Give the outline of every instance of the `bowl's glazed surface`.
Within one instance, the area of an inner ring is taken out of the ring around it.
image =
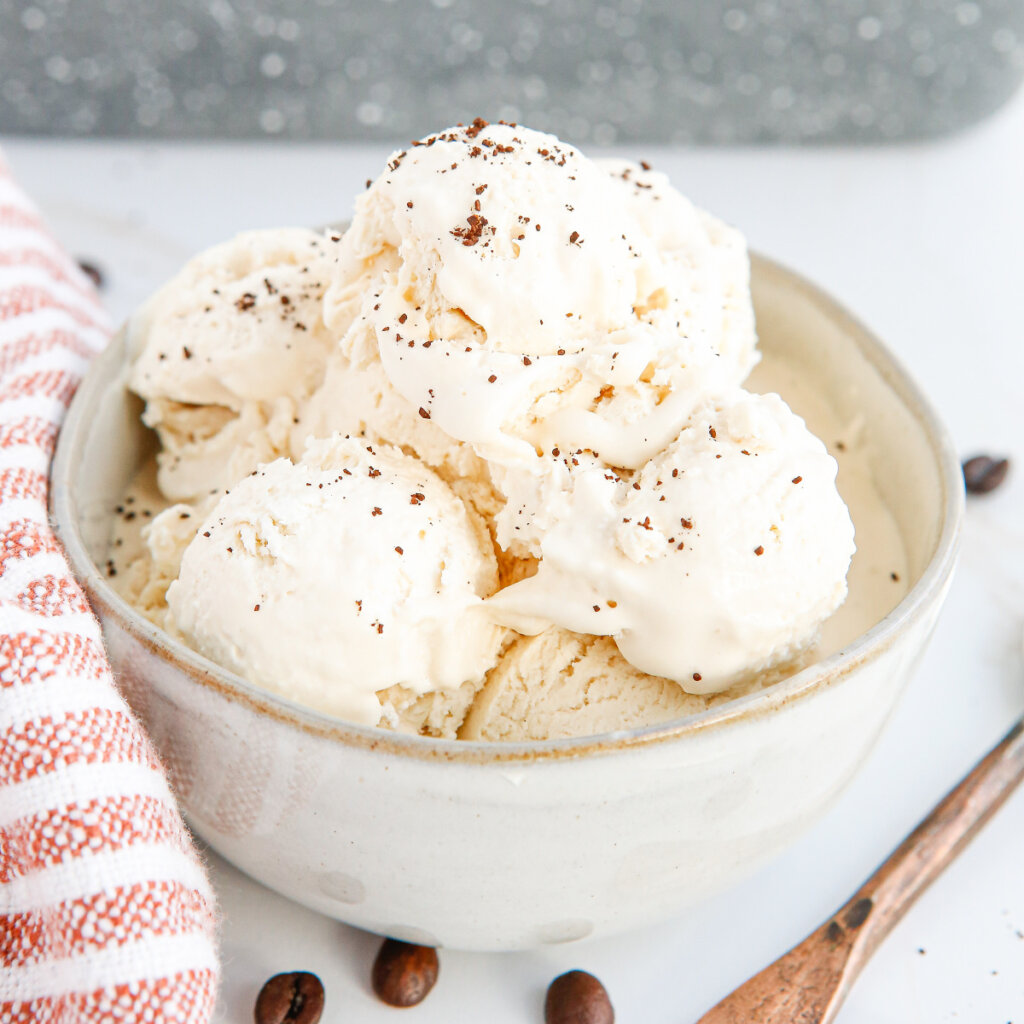
[[[101,574],[111,510],[152,443],[138,419],[139,403],[125,392],[124,336],[97,361],[74,401],[54,463],[52,505],[60,535],[100,617],[115,674],[160,751],[192,828],[223,856],[266,885],[342,921],[399,938],[466,949],[515,949],[579,939],[655,922],[736,881],[793,840],[826,809],[869,752],[929,637],[951,578],[963,510],[958,460],[939,422],[906,374],[868,332],[826,296],[787,270],[755,257],[751,276],[762,348],[795,368],[844,419],[857,418],[877,488],[896,521],[908,559],[910,591],[894,610],[843,649],[776,685],[679,722],[581,739],[510,745],[433,740],[355,726],[291,704],[220,668],[171,639],[125,605]]]

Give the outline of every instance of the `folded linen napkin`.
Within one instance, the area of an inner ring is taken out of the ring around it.
[[[211,1020],[217,977],[213,893],[177,809],[155,752],[114,685],[99,628],[50,528],[47,512],[48,470],[60,422],[89,360],[108,341],[109,329],[91,284],[48,231],[0,157],[0,1020],[12,1024],[139,1022],[197,1024]]]

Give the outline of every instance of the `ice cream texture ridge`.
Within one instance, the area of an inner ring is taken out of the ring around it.
[[[549,134],[479,118],[396,151],[360,197],[345,231],[271,230],[247,232],[194,258],[129,321],[127,386],[144,400],[143,419],[160,441],[155,463],[144,468],[115,515],[108,568],[113,586],[138,610],[199,653],[289,700],[350,721],[444,738],[522,740],[593,734],[678,718],[784,676],[812,658],[822,627],[844,602],[855,545],[853,521],[836,485],[837,461],[782,398],[743,387],[759,359],[745,240],[737,231],[696,207],[647,164],[589,159]]]

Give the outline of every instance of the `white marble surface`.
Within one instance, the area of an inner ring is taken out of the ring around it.
[[[804,935],[847,897],[950,785],[1023,713],[1022,628],[1024,621],[1024,205],[1024,93],[993,120],[965,135],[938,144],[870,150],[648,150],[626,154],[651,160],[697,201],[744,228],[753,246],[815,279],[861,316],[902,358],[935,401],[963,454],[992,450],[1012,456],[1015,468],[1002,490],[969,503],[962,562],[932,647],[873,756],[832,812],[800,842],[749,881],[668,924],[617,939],[519,954],[475,955],[444,951],[438,988],[409,1018],[426,1023],[470,1019],[506,1024],[541,1020],[545,985],[560,971],[583,966],[605,980],[622,1021],[685,1024]],[[95,259],[109,275],[107,297],[114,316],[120,317],[194,251],[249,226],[320,223],[347,217],[352,196],[383,162],[384,148],[250,145],[201,146],[6,140],[6,156],[72,252]],[[1024,795],[1022,791],[923,898],[877,953],[839,1016],[839,1024],[909,1024],[963,1021],[997,1024],[1024,1020]],[[395,1014],[375,1001],[367,981],[378,940],[287,903],[210,856],[223,916],[224,985],[219,1021],[248,1023],[258,986],[275,971],[300,968],[318,972],[328,988],[325,1021],[390,1021]]]

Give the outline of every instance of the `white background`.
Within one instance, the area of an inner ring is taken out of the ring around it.
[[[695,201],[741,227],[754,247],[802,272],[832,292],[896,351],[936,403],[963,455],[989,450],[1012,456],[1015,466],[1001,491],[969,502],[961,565],[930,651],[870,760],[827,817],[792,848],[744,884],[665,925],[623,937],[520,954],[478,955],[442,951],[439,986],[407,1019],[426,1024],[470,1019],[498,1024],[541,1021],[545,987],[558,972],[583,966],[606,982],[621,1022],[686,1024],[828,917],[935,802],[1024,711],[1022,652],[1024,596],[1024,93],[993,119],[963,136],[928,145],[826,150],[684,150],[651,148],[622,155],[649,160]],[[191,254],[246,227],[319,224],[348,217],[353,197],[384,164],[385,148],[275,144],[204,145],[7,140],[6,157],[72,252],[99,262],[108,276],[107,303],[118,320]],[[875,955],[839,1016],[840,1024],[1024,1023],[1024,793],[1020,793],[925,896]],[[281,969],[317,971],[327,988],[326,1022],[395,1020],[369,991],[368,978],[378,939],[299,908],[250,881],[211,854],[209,860],[221,902],[224,979],[219,1021],[248,1024],[261,981]]]

